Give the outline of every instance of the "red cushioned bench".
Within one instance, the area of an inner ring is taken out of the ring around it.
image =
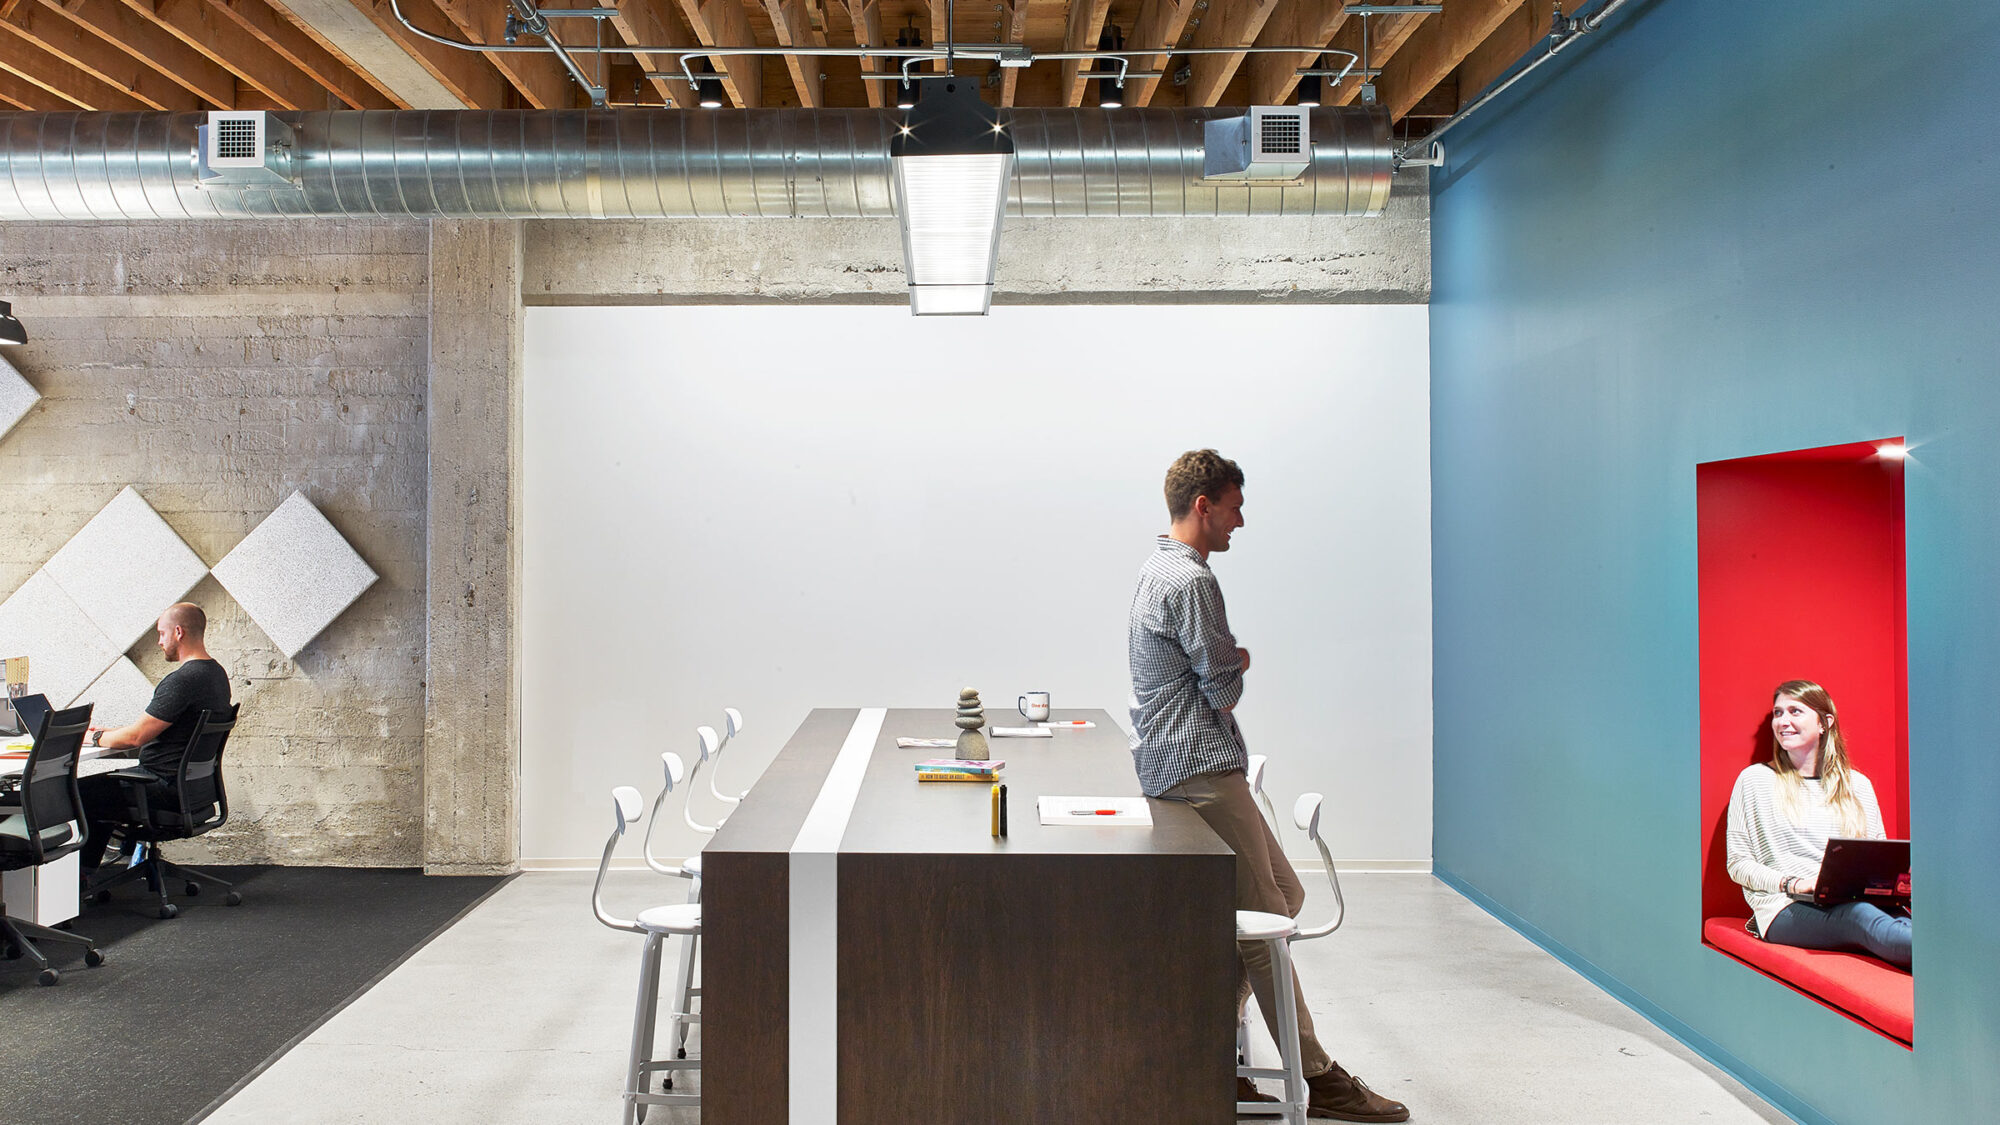
[[[1866,955],[1808,950],[1768,943],[1747,932],[1744,917],[1712,917],[1704,920],[1704,942],[1835,1010],[1910,1047],[1913,1041],[1913,979],[1910,973]]]

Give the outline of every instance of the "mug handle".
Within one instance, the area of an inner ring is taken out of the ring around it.
[[[1028,717],[1028,712],[1026,711],[1025,694],[1018,697],[1017,704],[1017,710],[1024,718]]]

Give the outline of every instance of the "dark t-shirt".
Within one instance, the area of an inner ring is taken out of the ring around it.
[[[145,712],[152,717],[170,724],[158,738],[142,747],[139,756],[140,765],[171,783],[203,711],[226,711],[231,703],[228,675],[219,663],[209,658],[185,661],[158,684]]]

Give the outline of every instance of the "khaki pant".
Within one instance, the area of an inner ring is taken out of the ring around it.
[[[1227,773],[1197,776],[1167,791],[1163,797],[1187,802],[1237,855],[1236,908],[1296,917],[1304,904],[1305,891],[1258,806],[1241,770]],[[1268,946],[1261,942],[1239,943],[1239,969],[1236,999],[1238,1012],[1252,990],[1274,1036],[1279,1025],[1274,1012],[1272,961]],[[1328,1071],[1334,1064],[1317,1039],[1304,995],[1294,971],[1293,990],[1296,1003],[1303,1071],[1308,1078]]]

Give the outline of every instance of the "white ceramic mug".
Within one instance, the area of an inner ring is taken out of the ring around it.
[[[1048,721],[1050,714],[1050,696],[1047,691],[1026,693],[1020,696],[1017,702],[1017,709],[1023,716],[1032,721]]]

